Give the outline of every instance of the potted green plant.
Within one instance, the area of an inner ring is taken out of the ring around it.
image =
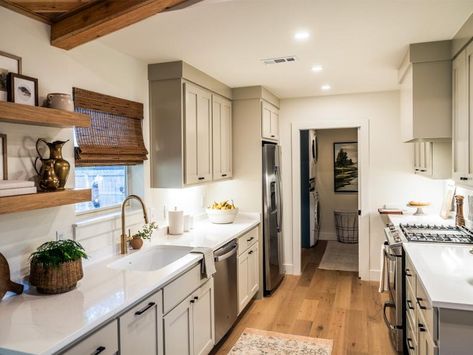
[[[143,245],[143,239],[150,239],[152,235],[152,234],[158,227],[156,223],[152,222],[153,223],[145,224],[141,230],[134,234],[130,240],[130,244],[132,248],[136,250],[141,248]]]
[[[72,240],[61,240],[57,241],[50,241],[43,244],[34,252],[30,255],[30,284],[37,287],[38,292],[48,294],[54,294],[63,293],[71,290],[76,287],[78,281],[83,278],[82,258],[87,258],[87,254],[81,244]]]

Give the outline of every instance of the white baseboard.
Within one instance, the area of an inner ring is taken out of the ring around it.
[[[283,264],[284,270],[286,274],[295,275],[293,272],[293,264]]]

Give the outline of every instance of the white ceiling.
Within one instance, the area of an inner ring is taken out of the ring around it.
[[[397,89],[397,68],[410,43],[451,39],[473,11],[473,0],[204,0],[188,8],[160,14],[100,39],[106,45],[150,63],[183,60],[232,87],[264,85],[280,97],[296,97],[326,94],[319,88],[324,84],[330,84],[332,88],[328,94],[334,94],[388,90]],[[299,60],[295,63],[268,65],[261,63],[260,59],[294,54]],[[310,31],[310,38],[304,42],[295,42],[293,35],[300,30]],[[325,69],[319,73],[311,72],[313,64],[321,64]]]

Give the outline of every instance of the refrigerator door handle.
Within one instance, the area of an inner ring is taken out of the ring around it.
[[[275,166],[275,171],[276,179],[277,183],[276,184],[277,189],[276,193],[277,213],[277,230],[278,232],[282,232],[282,208],[281,187],[281,179],[279,170],[278,166]]]

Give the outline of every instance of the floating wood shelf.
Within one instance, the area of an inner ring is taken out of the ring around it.
[[[91,201],[91,189],[67,189],[62,191],[50,192],[41,192],[34,194],[18,195],[14,196],[0,197],[0,215],[4,214],[35,210],[72,204]]]
[[[0,101],[0,122],[5,122],[21,124],[44,126],[63,128],[74,127],[89,127],[91,123],[90,117],[84,114],[55,109],[36,106],[32,106],[8,102],[4,102]]]

